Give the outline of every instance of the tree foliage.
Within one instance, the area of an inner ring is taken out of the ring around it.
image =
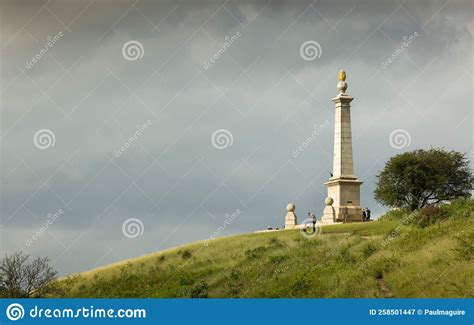
[[[56,279],[57,272],[50,266],[48,258],[42,258],[30,259],[29,255],[19,252],[10,255],[6,255],[0,262],[0,297],[17,298],[43,297],[49,289],[49,285]]]
[[[469,165],[469,161],[464,154],[458,152],[432,148],[428,150],[418,150],[397,155],[391,158],[377,178],[377,186],[375,192],[375,198],[382,204],[393,207],[406,208],[413,210],[419,209],[429,204],[435,204],[452,200],[463,197],[470,197],[473,189],[473,176]]]

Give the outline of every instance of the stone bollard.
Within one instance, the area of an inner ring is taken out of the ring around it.
[[[322,223],[325,224],[330,224],[335,223],[335,211],[332,205],[334,201],[333,200],[331,197],[327,197],[325,200],[325,207],[323,211]]]
[[[296,228],[297,224],[297,217],[294,211],[295,211],[295,204],[291,203],[290,202],[287,206],[287,213],[285,217],[285,229],[291,229]]]

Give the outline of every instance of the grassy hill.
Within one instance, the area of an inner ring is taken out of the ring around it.
[[[474,200],[460,200],[439,209],[428,209],[413,215],[405,211],[394,211],[373,222],[336,225],[324,227],[320,236],[308,240],[297,230],[291,230],[233,236],[212,240],[206,247],[206,242],[199,242],[133,259],[62,279],[55,285],[62,291],[57,296],[66,297],[306,297],[472,297],[474,293]]]

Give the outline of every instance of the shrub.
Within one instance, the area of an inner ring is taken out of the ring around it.
[[[448,216],[454,218],[468,218],[474,216],[474,199],[466,199],[462,198],[464,199],[459,199],[454,201],[449,204],[442,205],[441,210]]]
[[[445,214],[444,214],[439,206],[434,204],[431,204],[426,206],[419,210],[416,216],[417,218],[418,224],[423,227],[433,224],[439,220],[445,218]]]
[[[180,251],[178,254],[184,259],[186,260],[192,257],[192,253],[188,250],[183,250],[185,251]]]
[[[59,297],[63,298],[67,297],[67,294],[79,283],[83,282],[83,277],[79,274],[72,274],[74,275],[69,275],[64,278],[61,280],[54,282],[50,285],[52,292],[56,293]],[[78,289],[85,289],[85,284],[81,284]]]
[[[193,287],[190,293],[192,299],[193,298],[208,298],[208,291],[209,287],[207,283],[205,281],[201,281],[199,284]]]

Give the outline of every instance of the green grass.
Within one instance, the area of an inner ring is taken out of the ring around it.
[[[133,259],[62,279],[55,285],[61,290],[57,296],[66,297],[295,297],[471,297],[474,293],[474,233],[473,200],[461,200],[443,208],[438,220],[428,225],[419,223],[417,218],[408,218],[409,213],[404,211],[389,213],[379,221],[329,226],[325,227],[319,237],[308,239],[295,230],[250,234],[221,238],[208,242],[199,242]]]

